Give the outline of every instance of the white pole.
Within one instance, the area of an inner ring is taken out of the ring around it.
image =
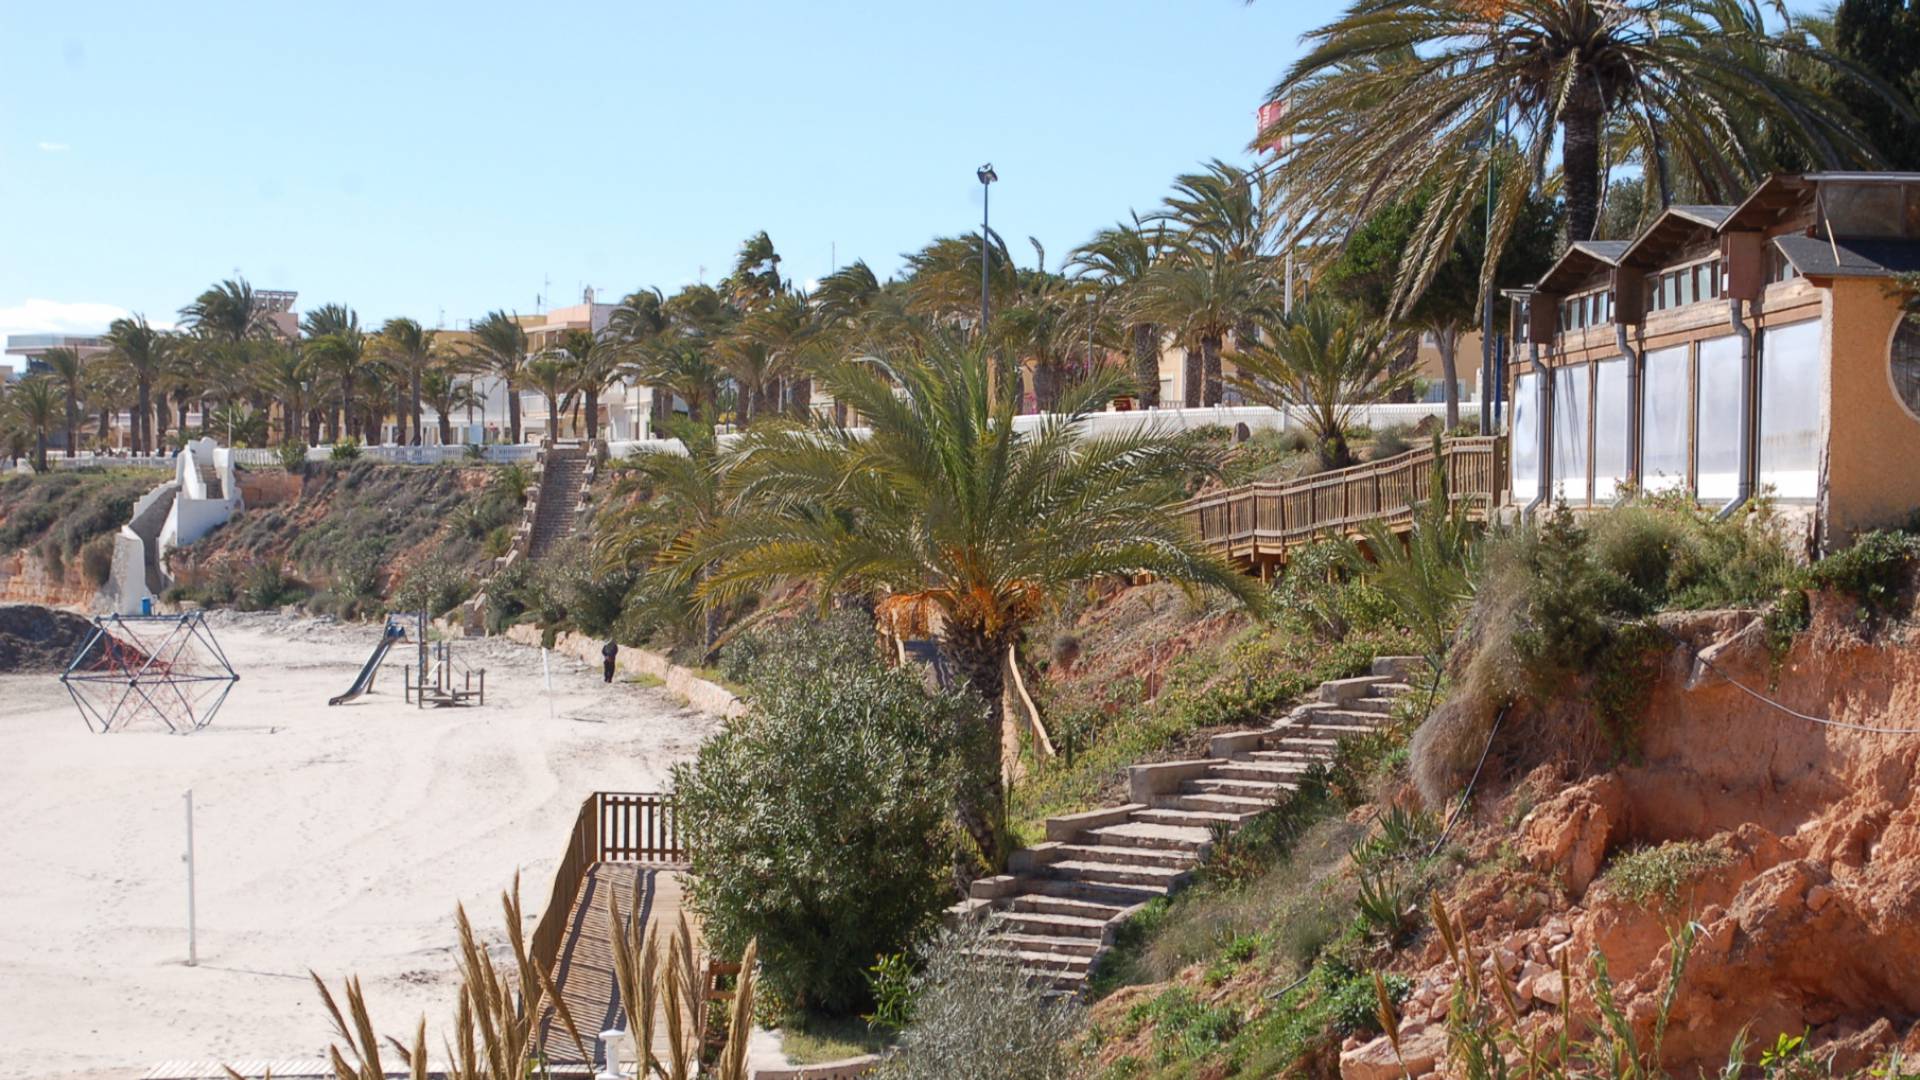
[[[555,707],[553,702],[551,672],[549,664],[549,650],[543,646],[541,651],[544,682],[549,705],[550,722],[555,719]]]
[[[189,939],[189,951],[188,966],[197,966],[197,937],[195,903],[195,878],[193,828],[193,793],[189,788],[184,795],[186,822],[186,851],[183,857],[187,870],[187,904]]]

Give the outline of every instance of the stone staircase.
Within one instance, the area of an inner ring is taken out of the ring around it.
[[[1011,854],[1008,874],[974,882],[970,898],[952,909],[953,916],[991,919],[992,933],[983,955],[1012,963],[1061,994],[1079,995],[1121,925],[1143,905],[1184,885],[1221,836],[1228,835],[1296,790],[1300,778],[1313,764],[1330,761],[1341,738],[1374,732],[1388,723],[1396,702],[1425,663],[1418,657],[1376,658],[1370,675],[1322,683],[1314,699],[1297,707],[1271,728],[1213,736],[1206,759],[1136,766],[1131,769],[1129,804],[1047,819],[1045,843]]]
[[[573,534],[593,472],[593,455],[591,447],[581,444],[555,444],[544,451],[541,458],[539,482],[524,524],[527,557],[537,559]]]
[[[223,486],[219,472],[211,461],[199,459],[196,455],[195,460],[196,469],[205,488],[207,498],[212,499],[225,498]]]

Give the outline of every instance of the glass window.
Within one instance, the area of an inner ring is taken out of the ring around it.
[[[1539,416],[1538,389],[1540,376],[1536,373],[1520,375],[1516,380],[1511,423],[1510,454],[1512,477],[1512,494],[1516,501],[1523,504],[1533,501],[1540,491]]]
[[[1690,405],[1689,346],[1682,345],[1648,352],[1645,357],[1642,390],[1644,399],[1641,461],[1645,476],[1643,486],[1647,491],[1654,492],[1687,487],[1689,475],[1688,445]]]
[[[1553,432],[1553,453],[1554,499],[1574,505],[1585,505],[1588,500],[1588,446],[1590,410],[1590,373],[1586,363],[1557,369],[1553,387],[1553,409],[1550,421]]]
[[[1699,342],[1696,387],[1697,445],[1697,497],[1703,502],[1720,502],[1732,499],[1737,494],[1741,453],[1740,421],[1744,403],[1744,364],[1740,339],[1732,334]]]
[[[1760,361],[1759,482],[1763,488],[1771,488],[1775,498],[1806,500],[1816,498],[1821,444],[1820,417],[1823,392],[1820,323],[1815,320],[1764,329]],[[1900,337],[1908,336],[1904,328],[1896,337],[1896,354]]]
[[[1596,363],[1593,411],[1594,438],[1593,461],[1594,484],[1593,496],[1596,501],[1610,501],[1615,497],[1617,486],[1628,479],[1629,463],[1629,374],[1627,361],[1622,358]]]
[[[1896,397],[1907,411],[1920,419],[1920,324],[1916,324],[1914,316],[1910,315],[1904,318],[1893,339],[1890,354],[1890,376]],[[1794,328],[1780,328],[1782,332]]]
[[[1684,306],[1693,303],[1695,298],[1695,278],[1693,270],[1689,268],[1676,273],[1676,277],[1678,293],[1678,306]]]
[[[1679,306],[1679,283],[1680,275],[1676,272],[1670,272],[1662,276],[1664,294],[1663,307],[1670,308]]]

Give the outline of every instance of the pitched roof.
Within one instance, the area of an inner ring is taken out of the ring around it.
[[[1841,238],[1830,241],[1827,237],[1791,234],[1775,237],[1772,242],[1803,277],[1882,278],[1920,270],[1920,240],[1893,238]]]

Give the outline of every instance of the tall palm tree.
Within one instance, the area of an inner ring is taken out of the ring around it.
[[[624,297],[610,317],[605,335],[615,375],[620,375],[633,368],[670,325],[665,298],[658,288],[639,290]],[[658,422],[671,414],[671,396],[657,385],[651,389],[651,420]]]
[[[244,278],[223,280],[206,289],[191,303],[179,310],[183,326],[198,336],[223,343],[234,343],[265,337],[275,332],[270,310]]]
[[[356,423],[356,381],[362,378],[371,361],[366,336],[360,326],[357,313],[345,305],[329,303],[307,313],[300,326],[307,339],[303,347],[303,356],[312,373],[329,377],[338,394],[341,416],[340,426],[329,433],[336,439],[353,438],[358,430]]]
[[[418,321],[405,317],[389,318],[383,325],[377,339],[377,350],[403,374],[411,408],[402,413],[398,442],[404,445],[419,445],[423,442],[422,421],[422,378],[433,358],[436,332],[422,327]]]
[[[687,403],[689,415],[710,421],[720,400],[721,385],[726,376],[705,344],[697,340],[669,336],[658,340],[623,368],[634,380],[645,382],[664,392],[664,402],[676,397]]]
[[[472,325],[469,355],[473,366],[500,380],[507,398],[510,442],[517,444],[521,437],[521,417],[518,393],[523,366],[527,357],[527,335],[516,317],[496,309]]]
[[[168,353],[172,340],[167,334],[152,327],[143,314],[135,314],[112,321],[105,337],[110,362],[126,374],[133,384],[135,392],[132,417],[132,438],[134,451],[141,454],[152,453],[157,449],[153,436],[152,388],[168,364]]]
[[[77,430],[79,418],[79,405],[84,374],[84,366],[77,350],[67,347],[55,347],[47,350],[41,357],[49,378],[60,388],[64,398],[64,436],[65,456],[72,459],[77,453]]]
[[[734,269],[725,284],[729,301],[742,311],[754,311],[764,306],[786,290],[779,273],[780,258],[767,232],[763,230],[746,240],[736,257]]]
[[[577,380],[578,366],[573,356],[563,349],[544,350],[526,362],[523,369],[524,377],[533,387],[541,392],[547,403],[547,439],[552,440],[560,438],[559,417],[561,399],[570,393]]]
[[[1358,407],[1382,400],[1411,381],[1414,372],[1395,363],[1407,336],[1384,321],[1368,319],[1362,313],[1316,298],[1298,306],[1291,316],[1269,322],[1262,341],[1237,355],[1233,384],[1252,402],[1275,408],[1300,410],[1326,467],[1342,467],[1354,461],[1345,434]]]
[[[1231,251],[1200,248],[1182,252],[1178,259],[1154,267],[1142,278],[1137,299],[1130,308],[1137,316],[1173,330],[1191,357],[1197,352],[1200,364],[1189,362],[1186,395],[1188,406],[1213,406],[1222,402],[1222,354],[1227,334],[1269,315],[1280,305],[1268,265],[1262,258],[1242,256]]]
[[[1526,194],[1547,184],[1557,154],[1570,241],[1592,238],[1604,187],[1603,132],[1614,122],[1634,129],[1655,157],[1639,165],[1657,177],[1682,161],[1710,169],[1707,186],[1723,197],[1764,171],[1753,120],[1759,116],[1776,144],[1790,144],[1823,167],[1875,161],[1875,154],[1853,119],[1818,83],[1789,75],[1812,64],[1852,78],[1854,70],[1798,37],[1770,34],[1760,4],[1749,0],[1459,0],[1355,0],[1339,18],[1307,34],[1308,49],[1273,90],[1271,100],[1287,104],[1282,121],[1256,138],[1258,146],[1280,145],[1276,171],[1286,180],[1290,216],[1301,235],[1337,233],[1424,189],[1433,192],[1403,271],[1402,294],[1417,295],[1494,179],[1497,185],[1488,267],[1496,263]]]
[[[1156,408],[1159,404],[1159,330],[1155,323],[1137,313],[1147,275],[1162,261],[1168,244],[1164,226],[1145,226],[1136,214],[1133,219],[1102,230],[1070,256],[1075,278],[1096,283],[1112,306],[1122,314],[1137,398],[1142,408]]]
[[[36,374],[16,382],[8,396],[8,406],[20,427],[32,435],[35,456],[34,467],[39,473],[48,471],[47,449],[50,433],[60,421],[62,406],[62,395],[54,380],[44,374]]]
[[[730,470],[738,459],[721,451],[712,426],[695,418],[675,418],[665,422],[661,434],[678,439],[685,449],[684,455],[663,451],[633,454],[609,505],[614,506],[607,527],[596,532],[595,554],[603,570],[636,572],[638,593],[630,607],[641,612],[648,621],[676,629],[685,639],[699,638],[703,654],[712,650],[718,632],[717,606],[695,592],[712,569],[712,561],[696,559],[688,553],[694,540],[721,526],[731,511]]]
[[[452,414],[458,410],[478,406],[479,399],[470,381],[461,379],[457,371],[443,364],[430,367],[422,374],[421,384],[423,400],[437,413],[441,446],[450,445],[452,441]]]
[[[738,334],[764,355],[768,377],[761,400],[756,403],[755,412],[780,412],[782,407],[780,388],[785,387],[792,399],[791,408],[804,415],[808,408],[806,399],[811,397],[811,381],[807,376],[819,342],[820,326],[808,297],[803,293],[783,292],[747,315],[738,327]]]
[[[826,368],[821,380],[866,419],[866,436],[827,423],[751,432],[742,443],[734,481],[743,498],[723,522],[689,547],[713,568],[700,594],[725,601],[791,578],[812,581],[824,603],[850,588],[879,594],[883,613],[901,627],[930,628],[991,719],[976,741],[961,819],[989,869],[1001,863],[999,702],[1009,649],[1052,599],[1080,582],[1149,572],[1168,580],[1220,588],[1253,604],[1258,586],[1201,547],[1168,508],[1183,495],[1188,477],[1215,469],[1218,455],[1198,442],[1147,433],[1084,438],[1082,421],[1127,388],[1122,374],[1104,371],[1070,392],[1039,428],[1024,434],[1015,431],[1015,392],[1001,383],[991,393],[986,345],[940,332],[930,335],[922,351]]]
[[[305,420],[310,410],[315,388],[312,368],[294,343],[279,343],[267,351],[255,368],[255,388],[270,400],[280,404],[282,418],[281,443],[285,444],[297,440],[310,445]]]

